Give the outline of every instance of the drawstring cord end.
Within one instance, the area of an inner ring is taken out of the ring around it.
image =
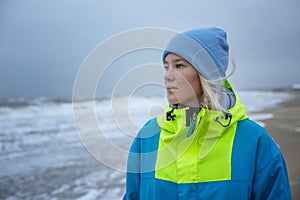
[[[177,115],[173,114],[173,112],[175,108],[172,108],[172,110],[167,112],[166,115],[166,120],[168,121],[172,121],[170,120],[174,121],[176,116]]]

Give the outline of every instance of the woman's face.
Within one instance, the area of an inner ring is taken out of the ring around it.
[[[200,101],[202,94],[202,89],[199,76],[197,70],[188,62],[181,57],[173,53],[169,53],[165,59],[164,65],[166,72],[164,78],[166,88],[167,92],[168,101],[173,104],[181,104],[194,107],[200,107]]]

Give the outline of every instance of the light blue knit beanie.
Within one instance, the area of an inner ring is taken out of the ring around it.
[[[170,41],[167,46],[162,56],[164,61],[168,53],[174,53],[178,55],[186,60],[196,68],[199,73],[207,79],[211,80],[213,79],[224,78],[226,75],[226,71],[228,66],[229,50],[229,46],[227,42],[226,33],[225,31],[219,28],[215,27],[209,27],[207,28],[200,28],[194,29],[181,33],[176,34]]]

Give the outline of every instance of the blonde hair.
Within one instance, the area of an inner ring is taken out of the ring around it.
[[[224,108],[224,105],[222,105],[225,101],[225,90],[223,87],[223,85],[224,79],[209,80],[205,78],[199,74],[200,81],[202,88],[203,94],[202,92],[201,103],[200,101],[201,106],[206,108],[223,112],[226,112],[226,108]]]
[[[227,76],[219,78],[220,79],[209,80],[205,78],[199,73],[199,76],[202,89],[203,92],[200,104],[201,104],[201,106],[206,108],[216,110],[225,113],[227,112],[226,97],[227,93],[226,88],[223,87],[225,81],[231,76],[232,76],[235,71],[236,67],[235,61],[234,60],[230,60],[231,71],[229,72]]]

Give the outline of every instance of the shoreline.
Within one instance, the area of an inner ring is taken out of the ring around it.
[[[291,94],[292,98],[286,101],[276,105],[274,108],[264,110],[260,112],[257,112],[258,114],[263,113],[270,113],[273,117],[261,121],[269,134],[275,141],[278,144],[283,155],[287,166],[289,178],[292,194],[293,199],[300,199],[300,160],[299,162],[300,154],[300,90],[289,90],[286,92]]]

